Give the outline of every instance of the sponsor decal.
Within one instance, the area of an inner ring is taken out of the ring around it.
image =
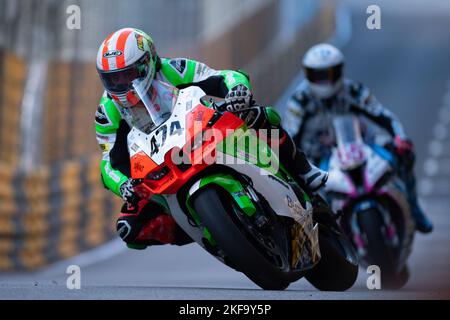
[[[190,111],[192,108],[192,102],[190,99],[186,104],[186,111]]]
[[[134,163],[134,170],[137,171],[142,172],[144,170],[144,166],[139,162],[135,162],[137,163]]]
[[[143,36],[139,34],[136,34],[135,37],[136,37],[137,45],[139,49],[139,50],[144,51],[144,49]]]
[[[186,60],[184,59],[174,59],[170,61],[170,65],[183,77],[186,70]]]
[[[244,196],[246,196],[246,194],[241,190],[237,192],[234,192],[234,195],[240,198]]]
[[[130,148],[132,151],[137,152],[139,150],[139,146],[135,143],[133,143]]]
[[[109,150],[109,145],[107,144],[100,144],[100,147],[103,152],[108,152]]]
[[[199,111],[196,115],[196,117],[194,121],[197,121],[202,122],[202,121],[204,117],[204,113],[203,111]]]
[[[103,57],[108,59],[110,58],[114,58],[122,55],[124,53],[120,50],[112,50],[105,52],[103,55]]]
[[[104,105],[100,104],[98,107],[95,114],[95,121],[98,125],[103,126],[111,125],[112,123],[108,116],[107,115]]]
[[[301,214],[302,212],[303,211],[307,209],[304,206],[303,208],[301,204],[299,201],[295,201],[288,195],[286,195],[286,201],[289,208],[296,214]]]
[[[217,72],[206,65],[202,63],[197,63],[196,70],[196,80],[199,81],[200,81],[214,75]]]
[[[199,63],[197,67],[197,72],[196,72],[199,77],[201,77],[205,74],[206,68],[207,68],[205,64]]]
[[[99,141],[104,142],[114,142],[115,138],[115,134],[107,135],[102,135],[97,133],[96,136]]]
[[[109,165],[106,165],[105,168],[105,170],[107,174],[114,182],[118,183],[120,181],[120,177],[111,169]]]

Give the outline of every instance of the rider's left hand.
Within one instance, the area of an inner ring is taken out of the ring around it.
[[[394,140],[394,144],[398,155],[403,155],[413,153],[414,147],[413,142],[409,139],[398,136],[396,136]]]
[[[226,110],[232,112],[238,111],[249,107],[252,99],[252,94],[249,88],[241,84],[234,87],[229,91],[225,98]]]

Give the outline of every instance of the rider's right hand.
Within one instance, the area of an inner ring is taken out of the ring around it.
[[[120,194],[123,200],[129,203],[137,203],[141,198],[137,193],[135,189],[136,186],[142,183],[142,179],[135,179],[129,178],[128,180],[123,183],[120,187]]]

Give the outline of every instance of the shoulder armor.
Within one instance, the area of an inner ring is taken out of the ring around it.
[[[194,77],[196,65],[195,61],[184,58],[161,58],[161,69],[160,71],[164,76],[172,85],[176,86],[178,85],[192,82]]]
[[[105,134],[115,132],[119,126],[120,121],[122,117],[114,102],[109,98],[105,95],[103,95],[95,113],[95,122],[96,132]]]

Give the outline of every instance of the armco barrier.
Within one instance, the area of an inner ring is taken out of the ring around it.
[[[26,65],[25,61],[14,54],[0,50],[1,64],[0,70],[3,77],[0,82],[0,162],[7,162],[12,163],[18,161],[19,148],[20,126],[20,107],[22,100],[26,71]]]
[[[61,259],[70,257],[82,251],[96,246],[110,239],[114,233],[114,221],[120,208],[121,200],[104,189],[100,181],[99,172],[100,160],[97,156],[81,160],[67,161],[51,167],[42,167],[29,174],[25,175],[8,165],[0,165],[0,271],[23,270],[35,269]]]

